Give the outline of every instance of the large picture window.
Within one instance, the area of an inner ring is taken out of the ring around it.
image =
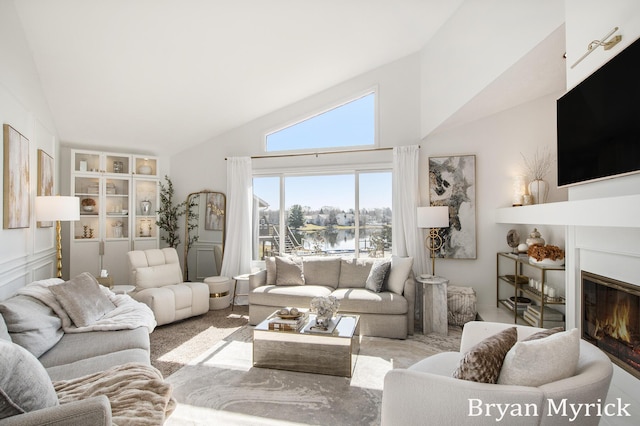
[[[257,176],[253,178],[255,231],[254,238],[254,260],[261,260],[268,256],[284,254],[371,257],[387,257],[391,255],[392,239],[391,231],[392,215],[392,174],[390,170],[375,171],[359,171],[329,174]]]

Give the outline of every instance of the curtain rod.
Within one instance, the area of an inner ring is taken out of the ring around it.
[[[254,159],[274,158],[289,157],[308,156],[312,155],[315,156],[327,154],[353,153],[362,152],[368,152],[383,151],[392,150],[394,147],[387,147],[383,148],[359,149],[348,150],[332,151],[309,152],[307,153],[302,153],[282,154],[268,155],[252,156],[249,158]],[[225,161],[229,158],[225,157]]]

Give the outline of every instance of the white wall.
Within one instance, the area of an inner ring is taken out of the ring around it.
[[[635,0],[618,0],[607,2],[592,0],[566,0],[567,83],[569,88],[573,87],[637,39],[640,35],[640,3]],[[567,232],[569,251],[572,255],[567,264],[567,292],[572,293],[576,306],[574,317],[567,319],[568,326],[579,326],[581,293],[580,271],[585,270],[640,286],[640,250],[637,245],[640,238],[640,226],[633,228],[570,227]],[[640,194],[640,174],[629,176],[580,185],[569,188],[569,199],[574,200],[602,198],[604,204],[608,196]],[[629,425],[636,424],[640,414],[640,398],[637,392],[640,381],[615,365],[614,375],[606,402],[615,402],[615,398],[621,398],[623,402],[632,404],[630,410],[632,418],[604,418],[602,424]],[[611,50],[597,49],[572,69],[571,65],[585,52],[588,44],[593,40],[599,39],[618,25],[623,40]]]
[[[419,143],[419,56],[415,54],[386,65],[282,109],[262,117],[236,129],[174,156],[171,159],[171,177],[174,183],[177,200],[185,199],[188,193],[204,189],[227,192],[225,156],[254,156],[264,154],[264,135],[270,131],[336,104],[374,87],[378,89],[378,139],[380,147],[389,147]],[[332,155],[259,160],[254,160],[254,167],[269,168],[309,167],[345,163],[389,162],[391,158],[390,150],[377,153],[363,153],[356,155]]]
[[[522,1],[504,0],[483,0],[481,1],[465,1],[445,25],[421,51],[421,89],[421,136],[426,136],[454,113],[473,97],[529,52],[564,22],[563,2],[555,0]]]
[[[33,212],[33,202],[37,189],[37,150],[42,149],[53,158],[58,169],[58,143],[52,118],[42,92],[35,65],[32,60],[13,1],[7,0],[0,0],[0,89],[0,123],[8,124],[25,136],[29,141],[29,149],[31,208],[30,228],[18,229],[0,229],[0,300],[13,293],[16,289],[33,280],[55,276],[54,228],[37,228]],[[58,182],[56,178],[54,191],[58,191]],[[0,149],[0,157],[4,154]]]
[[[429,205],[427,174],[429,156],[476,155],[476,216],[477,260],[436,259],[436,274],[449,278],[451,285],[472,286],[477,292],[479,306],[495,306],[496,266],[496,251],[509,251],[506,241],[507,231],[512,228],[518,229],[523,241],[535,224],[530,227],[500,225],[495,223],[495,212],[497,208],[511,206],[512,177],[522,173],[523,163],[521,153],[527,155],[535,151],[535,147],[545,146],[555,151],[555,101],[560,94],[547,96],[445,132],[434,134],[421,142],[421,205]],[[564,231],[555,227],[538,227],[547,243],[564,247]],[[566,192],[551,185],[549,202],[566,200]],[[556,182],[555,170],[548,178],[549,182]]]

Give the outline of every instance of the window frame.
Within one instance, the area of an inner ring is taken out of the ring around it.
[[[303,171],[298,168],[293,168],[277,171],[270,169],[253,170],[252,179],[256,178],[279,177],[279,198],[278,202],[279,212],[279,231],[280,238],[284,238],[287,218],[285,215],[285,201],[286,197],[285,186],[285,178],[289,177],[304,176],[316,176],[344,174],[354,174],[354,198],[355,226],[355,239],[359,242],[360,228],[360,174],[389,172],[393,182],[393,165],[390,163],[373,163],[354,166],[335,167],[333,166],[326,167],[306,168]],[[359,244],[355,244],[354,257],[359,258],[360,254]],[[279,242],[280,251],[284,246],[283,241]],[[252,259],[252,261],[262,261],[262,259]],[[281,250],[278,255],[284,254]],[[393,192],[391,198],[393,205]],[[391,204],[392,214],[393,216],[393,207]]]
[[[324,107],[313,112],[302,115],[297,118],[276,127],[270,129],[265,132],[262,139],[262,153],[266,155],[291,154],[302,154],[328,152],[367,150],[379,148],[379,99],[378,86],[373,86],[341,100],[328,104]],[[374,95],[374,136],[373,144],[325,147],[285,150],[268,150],[267,139],[270,135],[278,132],[319,116],[370,95]]]

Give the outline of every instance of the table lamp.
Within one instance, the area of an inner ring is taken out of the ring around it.
[[[76,221],[80,219],[80,207],[79,198],[74,196],[37,196],[35,202],[35,210],[36,220],[41,221],[56,221],[57,245],[57,277],[62,278],[62,256],[61,233],[61,221]]]
[[[437,228],[449,227],[449,210],[448,206],[431,206],[427,207],[417,207],[417,224],[418,228],[429,228],[430,230],[425,240],[425,244],[431,252],[432,264],[432,275],[435,276],[435,252],[441,248],[443,244],[442,238],[439,234]]]

